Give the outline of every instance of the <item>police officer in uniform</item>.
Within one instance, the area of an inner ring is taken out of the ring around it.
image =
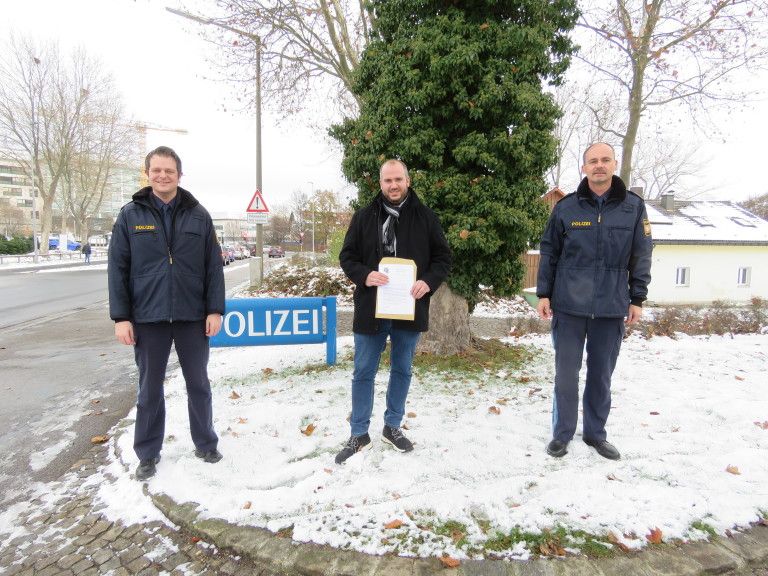
[[[623,181],[614,175],[617,165],[614,149],[608,143],[598,142],[588,147],[584,153],[582,170],[585,176],[574,193],[567,195],[555,205],[542,238],[540,248],[541,257],[537,280],[538,312],[542,319],[551,319],[552,337],[555,353],[555,386],[552,417],[553,433],[546,450],[552,457],[563,457],[576,431],[579,399],[579,375],[586,343],[587,370],[583,396],[583,441],[605,458],[619,460],[619,450],[608,442],[605,427],[611,405],[611,377],[616,364],[626,325],[633,324],[640,319],[650,280],[652,243],[650,225],[642,198],[627,189]]]
[[[115,334],[119,342],[134,346],[135,359],[139,370],[139,386],[133,449],[140,461],[135,478],[144,481],[155,474],[164,438],[165,411],[163,384],[171,347],[174,343],[186,384],[191,435],[197,457],[208,463],[218,462],[223,457],[217,448],[218,438],[213,428],[211,391],[207,371],[209,352],[208,339],[216,335],[221,327],[225,296],[222,256],[210,215],[189,192],[178,186],[182,171],[180,157],[170,148],[162,146],[147,154],[145,168],[150,185],[138,191],[130,202],[121,209],[114,226],[109,251],[108,275],[111,317],[115,322]]]

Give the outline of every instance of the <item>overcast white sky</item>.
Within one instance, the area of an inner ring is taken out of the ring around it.
[[[79,44],[101,57],[106,69],[113,71],[130,111],[138,121],[189,130],[187,135],[164,132],[148,132],[148,148],[167,143],[178,151],[185,165],[182,185],[192,191],[212,212],[244,212],[255,189],[255,122],[250,114],[221,111],[235,87],[203,78],[211,71],[207,59],[215,49],[198,38],[195,26],[165,11],[165,5],[178,5],[170,0],[9,0],[4,2],[0,33],[5,39],[10,31],[60,41],[63,50]],[[294,121],[277,127],[274,114],[265,110],[263,117],[263,195],[269,207],[287,203],[293,190],[309,193],[311,187],[333,189],[350,198],[356,192],[344,181],[340,171],[341,153],[324,133],[304,128]],[[701,140],[702,156],[709,159],[704,180],[718,184],[711,198],[740,200],[768,192],[768,185],[758,169],[765,165],[763,142],[768,114],[768,102],[764,101],[733,113],[721,124],[725,135],[716,141]],[[768,74],[750,80],[753,85],[768,85]]]

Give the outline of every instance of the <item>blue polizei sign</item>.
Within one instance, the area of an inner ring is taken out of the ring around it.
[[[222,328],[216,336],[210,339],[210,345],[216,347],[280,345],[326,343],[326,363],[331,365],[336,363],[336,296],[324,297],[231,299],[226,300]]]

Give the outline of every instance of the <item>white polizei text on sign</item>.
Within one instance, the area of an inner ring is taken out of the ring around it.
[[[265,331],[256,331],[254,319],[254,311],[248,311],[245,315],[241,312],[235,311],[227,313],[224,319],[224,331],[229,337],[236,338],[242,336],[247,331],[247,336],[253,337],[266,336],[285,336],[319,334],[319,310],[268,310],[264,312]],[[236,321],[236,329],[231,325]]]

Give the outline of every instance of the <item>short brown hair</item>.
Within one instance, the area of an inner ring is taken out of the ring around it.
[[[159,156],[170,157],[174,159],[176,164],[178,174],[182,176],[182,163],[180,158],[176,152],[172,148],[165,146],[159,146],[148,153],[145,159],[145,172],[149,172],[150,161],[153,156]]]
[[[405,176],[408,180],[410,180],[408,168],[406,164],[402,160],[396,159],[387,159],[380,167],[380,179],[381,177],[381,170],[384,166],[392,164],[398,164],[402,166],[404,170]]]

